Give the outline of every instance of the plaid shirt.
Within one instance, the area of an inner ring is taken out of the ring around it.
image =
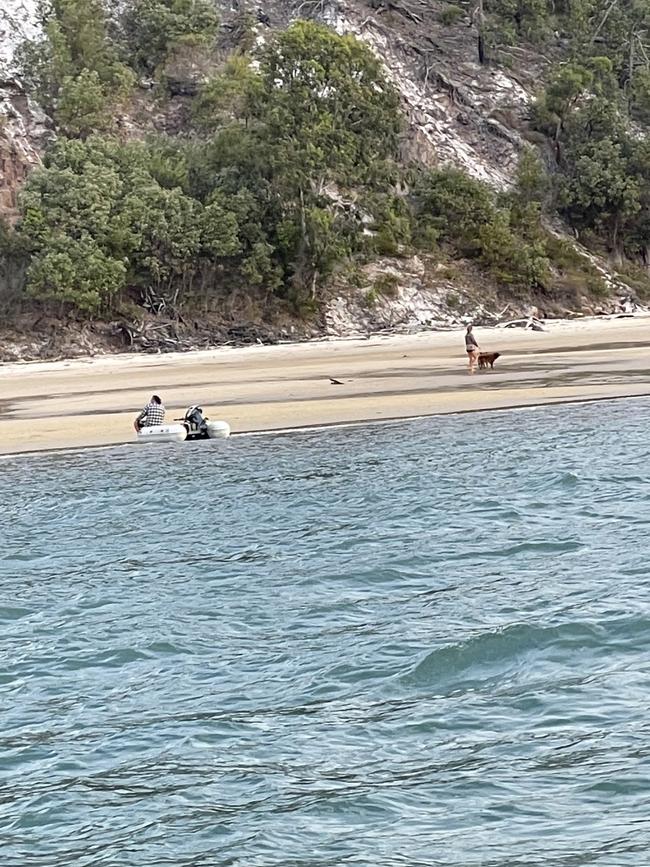
[[[162,404],[150,403],[144,408],[141,418],[141,426],[145,427],[161,425],[164,423],[165,413],[165,409]]]

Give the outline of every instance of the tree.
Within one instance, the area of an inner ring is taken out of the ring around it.
[[[588,91],[593,81],[593,72],[580,64],[570,63],[559,68],[552,76],[545,90],[537,99],[533,107],[533,125],[551,136],[557,141],[560,137],[566,120]]]
[[[328,28],[301,20],[277,35],[259,52],[254,65],[245,56],[232,59],[221,74],[210,81],[198,96],[195,116],[203,129],[219,129],[210,146],[212,169],[222,179],[235,177],[263,207],[265,229],[255,238],[256,262],[265,244],[270,244],[292,288],[292,297],[297,300],[303,291],[313,298],[318,281],[361,244],[360,229],[338,201],[341,190],[352,187],[373,189],[389,182],[401,127],[398,97],[393,87],[386,81],[377,59],[367,47],[350,36],[339,36]]]
[[[253,116],[263,125],[265,138],[272,147],[273,167],[298,191],[310,183],[320,190],[328,180],[346,183],[371,181],[384,162],[396,155],[401,120],[397,93],[385,79],[378,60],[366,46],[351,36],[339,36],[327,28],[313,23],[300,21],[278,35],[261,53],[259,71],[262,86],[253,96]]]
[[[75,240],[63,234],[53,234],[48,240],[47,246],[33,257],[27,273],[27,287],[29,294],[43,301],[56,302],[69,305],[85,313],[93,314],[108,306],[114,297],[119,294],[125,284],[126,268],[124,263],[112,258],[88,235]]]
[[[214,41],[219,28],[219,17],[211,0],[131,0],[123,16],[123,24],[127,46],[135,68],[151,74],[167,60],[171,53],[181,45],[208,46]]]
[[[68,135],[87,135],[94,130],[104,129],[111,125],[115,111],[131,92],[134,81],[132,73],[119,59],[117,48],[108,35],[105,11],[101,0],[52,0],[43,15],[43,39],[26,43],[22,49],[22,74],[47,110]]]
[[[522,152],[518,162],[515,183],[512,189],[504,198],[504,203],[510,214],[510,224],[520,237],[524,238],[529,243],[541,242],[544,234],[541,221],[542,215],[549,191],[549,179],[537,154],[531,147],[526,147]]]
[[[620,253],[620,232],[626,220],[639,210],[639,187],[635,178],[629,175],[627,162],[621,144],[609,138],[602,138],[585,144],[573,156],[571,168],[566,178],[562,198],[565,211],[575,225],[592,228],[605,232],[612,250]]]
[[[414,204],[420,233],[425,228],[433,228],[436,234],[442,241],[452,244],[461,254],[474,255],[480,250],[479,232],[482,227],[491,224],[495,216],[494,195],[487,186],[456,169],[445,169],[423,173],[415,187]]]

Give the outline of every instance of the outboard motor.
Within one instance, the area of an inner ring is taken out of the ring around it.
[[[207,438],[208,434],[207,427],[207,419],[204,418],[201,406],[190,406],[185,414],[184,422],[188,430],[188,435],[196,437]]]

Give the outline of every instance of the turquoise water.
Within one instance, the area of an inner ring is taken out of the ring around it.
[[[0,861],[3,867],[207,867],[215,865],[298,867],[334,865],[506,867],[646,864],[650,845],[650,656],[648,436],[650,401],[626,402],[469,416],[178,446],[119,449],[1,461],[0,648]]]

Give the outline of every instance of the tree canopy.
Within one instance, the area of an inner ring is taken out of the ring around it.
[[[109,18],[102,0],[49,0],[43,7],[43,38],[25,46],[22,57],[25,80],[53,119],[58,139],[25,186],[16,232],[0,232],[0,256],[14,288],[22,280],[29,296],[89,315],[106,314],[121,303],[153,298],[175,310],[194,305],[208,310],[220,297],[241,290],[281,300],[297,309],[314,309],[330,274],[376,254],[397,255],[418,249],[472,261],[498,283],[545,291],[565,254],[545,225],[546,217],[560,215],[578,234],[620,259],[627,256],[650,262],[650,149],[641,124],[650,121],[650,49],[646,44],[650,13],[646,0],[483,0],[474,19],[481,63],[510,62],[517,47],[546,51],[552,59],[530,111],[530,126],[549,147],[541,153],[524,148],[513,188],[500,194],[457,169],[405,165],[399,158],[404,123],[399,95],[368,45],[308,20],[255,39],[248,12],[236,16],[230,52],[220,49],[220,21],[212,0],[127,0]],[[193,87],[180,91],[182,127],[173,134],[153,133],[153,122],[134,129],[144,100],[150,113],[165,113],[176,94],[169,84],[176,64],[185,62],[192,71]],[[462,7],[453,5],[440,19],[445,27],[464,27]]]

